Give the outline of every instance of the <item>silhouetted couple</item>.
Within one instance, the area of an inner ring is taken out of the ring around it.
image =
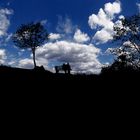
[[[71,72],[71,67],[69,63],[65,64],[63,64],[62,67],[63,71],[64,69],[65,74],[70,74]]]
[[[71,68],[71,67],[69,63],[65,63],[67,64],[63,64],[62,66],[55,66],[55,69],[56,73],[59,73],[59,71],[64,71],[66,75],[67,74],[70,74],[72,69]]]

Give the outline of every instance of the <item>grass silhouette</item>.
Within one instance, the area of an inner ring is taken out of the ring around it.
[[[0,66],[0,77],[1,81],[5,80],[10,81],[31,81],[35,82],[44,81],[49,82],[54,81],[52,82],[63,81],[76,81],[80,82],[85,81],[97,83],[95,82],[105,82],[110,81],[115,82],[116,80],[120,82],[129,80],[134,81],[138,80],[140,76],[140,72],[138,71],[132,71],[126,70],[122,71],[108,71],[102,72],[102,73],[98,75],[94,74],[89,75],[83,74],[62,74],[64,73],[56,74],[51,72],[47,70],[45,70],[40,67],[39,67],[35,69],[28,69],[16,68],[5,66]]]

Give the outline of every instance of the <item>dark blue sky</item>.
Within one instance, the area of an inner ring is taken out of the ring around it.
[[[93,13],[98,13],[98,10],[102,7],[103,7],[105,3],[110,2],[114,2],[114,0],[69,0],[1,0],[1,2],[3,7],[8,7],[10,8],[14,10],[14,15],[11,19],[11,26],[10,30],[13,31],[20,25],[24,23],[27,23],[33,21],[38,21],[47,19],[50,25],[48,31],[49,29],[52,33],[52,29],[54,31],[58,21],[58,16],[68,16],[73,22],[75,24],[86,30],[89,30],[88,22],[88,17]],[[122,14],[125,15],[132,15],[136,13],[137,11],[136,2],[139,2],[139,0],[121,0],[122,4],[122,10],[123,8]],[[7,6],[7,2],[9,1],[11,5]]]
[[[91,29],[88,23],[89,16],[93,14],[98,14],[100,8],[104,8],[104,4],[110,2],[112,3],[116,1],[114,0],[0,0],[0,8],[5,8],[12,9],[14,13],[9,17],[10,23],[9,30],[8,28],[8,33],[12,33],[16,31],[17,27],[18,27],[22,24],[25,24],[34,21],[40,21],[47,20],[46,27],[49,33],[58,33],[58,29],[57,31],[56,29],[58,25],[59,19],[60,16],[64,21],[67,18],[71,20],[72,25],[75,26],[92,38],[96,32],[98,30],[91,30]],[[122,12],[117,15],[121,15],[128,16],[138,13],[138,8],[135,4],[140,2],[140,0],[120,0],[122,9]],[[17,53],[16,50],[9,46],[12,46],[10,42],[9,45],[7,43],[7,47],[3,46],[0,47],[2,48],[6,48],[8,53]],[[107,43],[104,43],[106,44],[101,44],[96,46],[96,44],[92,44],[104,51],[111,44]],[[110,59],[104,56],[100,56],[100,60],[106,62]]]

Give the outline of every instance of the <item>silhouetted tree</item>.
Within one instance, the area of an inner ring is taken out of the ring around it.
[[[20,25],[22,26],[18,28],[20,29],[17,29],[16,33],[14,34],[12,39],[16,46],[18,46],[18,47],[23,49],[26,48],[26,49],[29,48],[31,49],[33,56],[34,67],[36,67],[35,52],[36,48],[41,46],[46,40],[48,40],[49,35],[48,34],[46,30],[43,25],[39,22],[37,23],[31,23],[24,25]]]
[[[119,44],[120,42],[120,47],[118,48],[112,49],[111,52],[117,56],[118,60],[119,61],[130,66],[131,65],[137,68],[139,68],[140,64],[140,15],[136,15],[131,17],[121,19],[121,23],[119,23],[115,24],[114,29],[115,32],[114,37],[114,41],[118,41]]]

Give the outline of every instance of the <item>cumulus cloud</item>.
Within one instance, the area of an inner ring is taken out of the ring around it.
[[[105,8],[104,9],[107,15],[109,15],[112,19],[115,14],[119,14],[121,11],[121,5],[120,1],[115,1],[117,2],[111,3],[110,2],[105,4]]]
[[[31,57],[27,58],[22,58],[18,60],[14,60],[9,63],[10,64],[16,67],[28,69],[33,69],[34,67],[32,56],[31,54]],[[51,69],[48,65],[48,60],[46,58],[40,57],[36,57],[36,60],[37,66],[45,66],[43,67],[47,70],[51,70],[50,71],[54,72],[52,67]]]
[[[89,34],[83,33],[82,33],[80,29],[77,29],[77,30],[74,35],[74,40],[79,43],[83,43],[89,41],[90,39],[91,38],[87,35]]]
[[[98,56],[100,52],[100,49],[97,48],[91,44],[87,45],[85,44],[77,43],[66,41],[58,41],[54,43],[49,43],[45,44],[42,48],[38,48],[36,52],[37,59],[40,59],[50,61],[48,62],[55,61],[61,63],[69,62],[72,65],[73,71],[77,72],[81,72],[92,73],[98,72],[100,71],[100,67],[101,65],[98,59]]]
[[[102,44],[108,42],[108,40],[112,40],[113,39],[112,32],[108,30],[103,29],[101,30],[96,32],[96,33],[93,38],[93,41],[94,39],[97,45],[99,44]]]
[[[0,65],[5,63],[6,57],[7,59],[6,52],[4,49],[0,49]]]
[[[105,43],[112,39],[113,37],[114,32],[113,29],[114,24],[113,20],[115,19],[115,15],[120,13],[121,11],[121,3],[118,1],[114,1],[116,2],[110,3],[110,2],[105,4],[104,7],[104,9],[100,8],[100,9],[97,15],[95,14],[93,14],[90,16],[89,17],[88,23],[92,30],[93,29],[98,29],[98,30],[95,34],[93,38],[96,43],[99,44]]]
[[[89,17],[89,21],[88,22],[91,28],[91,29],[95,29],[99,26],[100,26],[107,29],[112,29],[113,27],[113,23],[109,17],[107,15],[102,8],[101,8],[98,13],[97,15],[93,14]]]
[[[74,73],[99,73],[101,69],[101,64],[99,61],[98,56],[100,52],[100,49],[96,48],[93,44],[89,44],[89,45],[78,43],[66,41],[57,41],[55,42],[46,43],[44,46],[38,48],[36,51],[36,55],[37,65],[41,66],[42,65],[47,69],[52,70],[53,72],[54,65],[53,63],[58,63],[59,65],[63,63],[69,62],[71,65]],[[18,66],[24,68],[33,68],[33,61],[30,57],[29,59],[26,59],[20,60]],[[48,66],[52,63],[52,66],[50,67]]]
[[[57,40],[61,38],[61,35],[59,34],[54,33],[50,33],[49,39],[53,41],[53,40]]]

